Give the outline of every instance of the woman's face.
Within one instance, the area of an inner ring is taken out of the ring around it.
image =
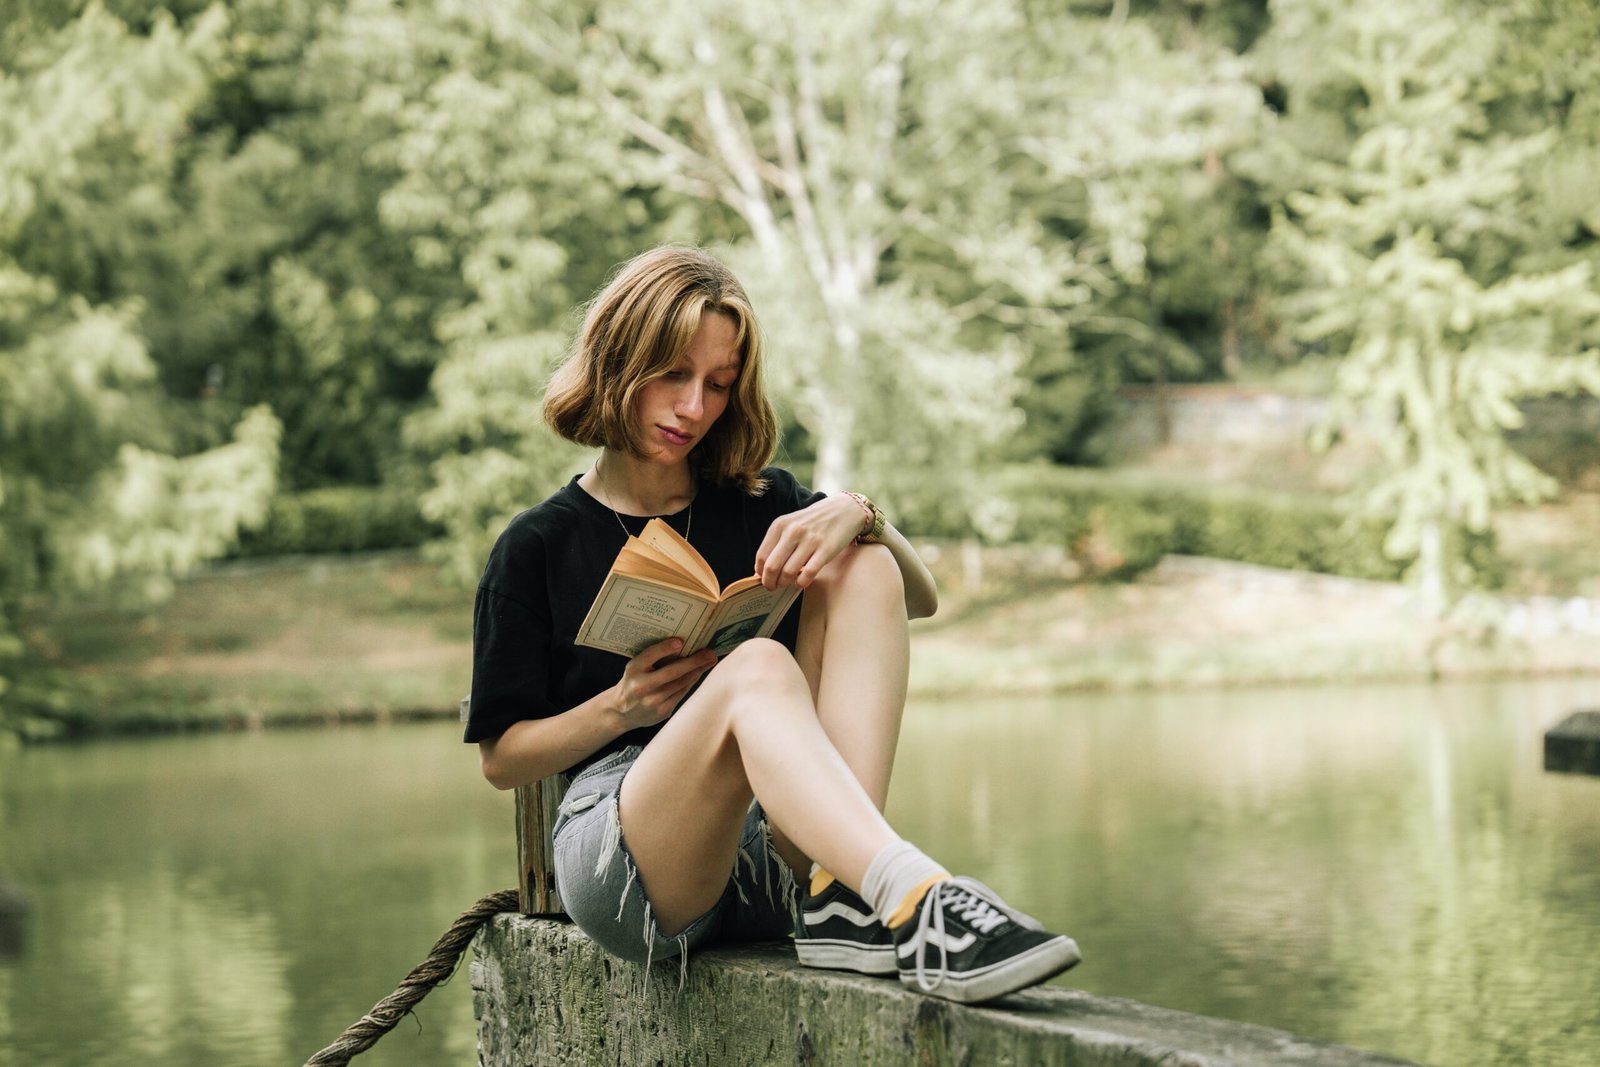
[[[731,317],[718,311],[706,313],[682,358],[667,374],[644,385],[638,393],[636,415],[646,456],[659,462],[673,464],[683,461],[725,411],[740,371],[737,324]]]

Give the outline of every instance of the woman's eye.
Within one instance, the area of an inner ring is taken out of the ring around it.
[[[731,383],[713,381],[707,383],[712,390],[723,393],[728,392],[731,388]]]

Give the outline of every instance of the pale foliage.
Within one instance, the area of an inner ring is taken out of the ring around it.
[[[160,181],[173,163],[173,145],[205,83],[224,26],[220,12],[208,13],[185,35],[162,21],[147,38],[134,38],[95,4],[67,28],[29,53],[19,72],[0,78],[0,234],[8,243],[0,248],[0,599],[0,627],[10,600],[27,594],[81,592],[124,583],[148,592],[230,546],[240,526],[260,520],[275,481],[279,423],[264,407],[245,414],[229,445],[181,458],[164,449],[154,365],[140,332],[138,304],[97,305],[29,272],[7,247],[37,210],[92,213],[95,206],[84,188],[120,167],[129,181]]]
[[[1495,241],[1526,229],[1528,174],[1553,147],[1549,132],[1521,135],[1491,131],[1483,93],[1503,49],[1504,33],[1494,17],[1467,20],[1456,6],[1429,0],[1367,0],[1357,5],[1318,0],[1283,0],[1275,6],[1283,77],[1307,103],[1335,88],[1356,89],[1365,103],[1351,112],[1348,140],[1302,130],[1297,142],[1306,157],[1274,235],[1308,272],[1308,285],[1287,305],[1303,341],[1331,343],[1348,352],[1337,367],[1335,405],[1325,435],[1355,423],[1377,427],[1388,462],[1365,499],[1372,509],[1397,517],[1386,548],[1398,558],[1416,558],[1415,573],[1434,608],[1442,610],[1474,577],[1464,560],[1451,555],[1453,529],[1485,530],[1496,507],[1545,498],[1556,485],[1509,446],[1505,433],[1521,425],[1518,399],[1575,390],[1600,392],[1600,353],[1583,348],[1584,332],[1600,315],[1590,268],[1582,262],[1559,270],[1517,272],[1486,254]],[[1315,28],[1326,63],[1300,66],[1299,43]]]

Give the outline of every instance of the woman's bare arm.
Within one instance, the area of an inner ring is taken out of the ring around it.
[[[685,658],[675,658],[683,643],[676,637],[649,647],[630,661],[618,683],[565,712],[544,718],[523,720],[510,725],[500,737],[480,742],[480,765],[485,778],[498,789],[510,789],[536,781],[567,769],[629,731],[664,721],[701,676],[716,663],[716,655],[707,649]]]
[[[928,618],[936,612],[938,605],[938,591],[934,578],[924,562],[906,538],[886,521],[880,543],[889,549],[900,570],[904,584],[906,605],[908,619]]]

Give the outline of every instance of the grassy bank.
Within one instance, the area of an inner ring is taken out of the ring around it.
[[[285,558],[221,565],[180,583],[173,599],[151,612],[130,612],[103,606],[59,610],[33,620],[27,636],[37,657],[63,671],[73,690],[83,694],[61,713],[72,734],[117,733],[178,729],[239,728],[302,723],[452,715],[470,679],[471,593],[441,582],[435,568],[408,552],[363,556]]]
[[[930,553],[945,596],[940,615],[914,626],[912,691],[918,699],[979,693],[998,695],[1089,689],[1303,683],[1600,671],[1600,643],[1592,636],[1554,633],[1481,645],[1463,639],[1440,643],[1402,587],[1173,558],[1131,583],[1074,583],[1058,555],[997,550],[975,555],[948,546]],[[60,713],[69,735],[451,716],[470,679],[470,592],[448,584],[412,553],[291,559],[222,565],[181,584],[172,601],[148,613],[85,606],[33,619],[28,635],[36,660],[53,665],[79,693]]]

